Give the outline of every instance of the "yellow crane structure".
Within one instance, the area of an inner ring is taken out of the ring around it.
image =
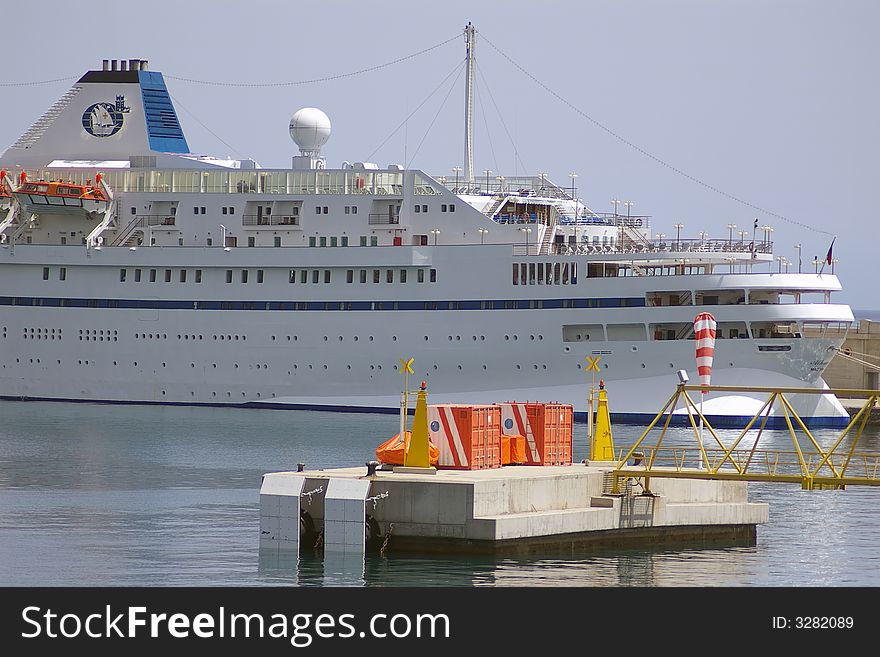
[[[637,479],[646,493],[650,493],[650,480],[657,477],[720,480],[799,483],[804,490],[843,489],[848,485],[880,486],[880,453],[857,451],[871,411],[880,399],[880,390],[872,390],[690,385],[683,381],[631,448],[623,452],[612,475],[611,494],[620,494],[623,482]],[[690,392],[757,393],[767,394],[767,399],[734,440],[726,445],[691,397]],[[829,447],[822,446],[795,410],[786,396],[793,395],[827,395],[866,400]],[[696,447],[663,446],[673,415],[682,404],[695,438]],[[760,449],[767,442],[765,429],[774,407],[779,409],[791,439],[792,450]],[[659,426],[659,437],[654,445],[646,445],[646,439]],[[706,437],[698,427],[705,427]]]

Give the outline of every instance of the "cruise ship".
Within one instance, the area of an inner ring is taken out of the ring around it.
[[[485,179],[473,173],[470,124],[466,129],[464,166],[443,177],[393,164],[352,161],[329,168],[320,150],[330,136],[330,119],[316,107],[296,111],[288,127],[298,149],[287,169],[262,168],[255,161],[226,159],[191,153],[162,74],[149,69],[147,60],[109,60],[87,73],[0,157],[0,281],[0,398],[17,399],[378,411],[400,409],[400,358],[414,357],[415,377],[427,382],[432,402],[559,401],[584,414],[591,377],[586,358],[596,358],[617,420],[640,421],[654,417],[672,393],[681,369],[697,380],[692,323],[698,312],[711,312],[718,322],[712,384],[825,387],[821,374],[842,341],[835,329],[854,321],[850,308],[831,299],[842,288],[834,274],[776,272],[767,229],[750,236],[651,239],[651,217],[593,210],[573,192],[542,175]],[[703,412],[716,425],[740,426],[763,405],[765,394],[707,395]],[[793,404],[812,426],[844,426],[849,415],[831,395],[794,395]],[[473,32],[469,26],[465,116],[472,112]]]

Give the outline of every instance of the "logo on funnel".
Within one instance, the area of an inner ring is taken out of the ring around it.
[[[82,116],[82,124],[87,133],[93,136],[102,138],[114,135],[122,128],[124,121],[123,115],[131,110],[126,104],[124,95],[117,95],[115,105],[108,102],[100,102],[87,107]]]

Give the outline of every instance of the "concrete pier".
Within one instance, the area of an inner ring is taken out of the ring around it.
[[[651,480],[652,495],[642,495],[638,485],[631,486],[629,495],[615,496],[606,494],[612,464],[578,465],[534,467],[523,466],[477,471],[442,471],[429,475],[382,471],[368,478],[364,467],[298,472],[306,478],[304,489],[326,488],[332,479],[353,479],[370,482],[365,518],[374,546],[381,545],[387,552],[453,552],[503,554],[555,553],[587,549],[674,546],[754,545],[757,525],[768,522],[768,505],[748,502],[746,482],[660,479]],[[317,530],[323,527],[323,504],[302,505]],[[264,476],[264,486],[269,478],[287,476],[291,473],[271,473]]]

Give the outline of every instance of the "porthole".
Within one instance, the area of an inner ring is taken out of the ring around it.
[[[516,367],[517,370],[520,370],[521,369],[521,365],[517,364]]]
[[[505,335],[504,338],[507,342],[508,341],[510,340],[510,336],[509,335]]]
[[[458,370],[462,370],[462,365],[459,364],[458,366]]]
[[[570,352],[570,348],[569,346],[565,346],[564,349],[565,352]]]
[[[536,370],[538,370],[538,365],[536,364],[534,364],[533,367]]]
[[[606,368],[607,370],[609,366],[606,362],[604,365],[605,370]]]
[[[397,336],[392,336],[392,341],[397,341]]]
[[[646,366],[645,363],[641,363],[641,366],[643,369],[647,367]]]
[[[324,335],[326,336],[323,336],[323,340],[326,341],[328,341],[328,336]]]
[[[636,345],[632,345],[631,347],[631,351],[633,352],[637,352],[638,351],[638,347]]]
[[[534,341],[535,340],[535,336],[534,335],[530,335],[530,340]]]
[[[483,370],[487,370],[487,365],[485,364],[483,364],[482,367]]]

